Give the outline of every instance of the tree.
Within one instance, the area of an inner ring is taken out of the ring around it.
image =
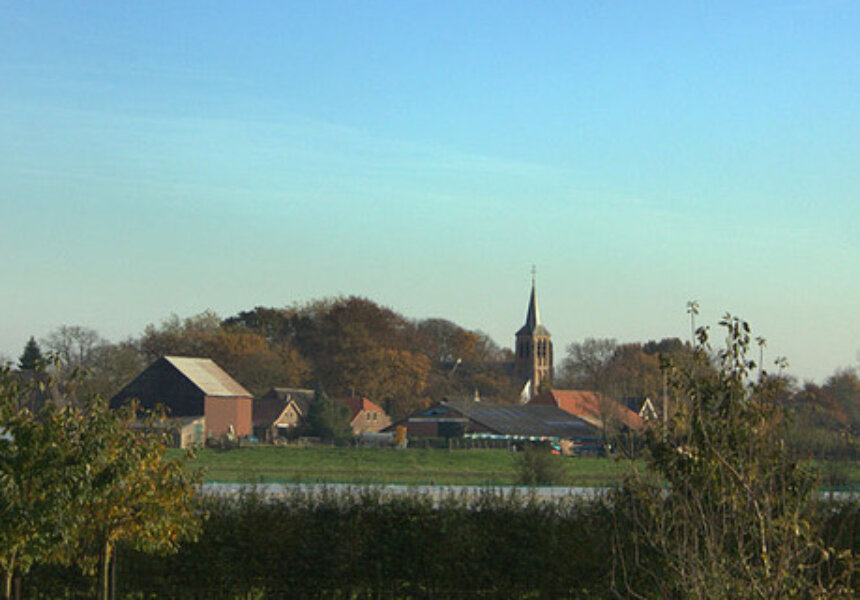
[[[59,358],[61,365],[65,367],[86,366],[91,352],[99,345],[105,343],[96,330],[81,326],[69,326],[63,325],[49,333],[43,342],[46,348]]]
[[[340,440],[352,438],[352,429],[350,423],[350,411],[346,404],[329,399],[321,386],[317,385],[314,396],[308,411],[308,433],[324,440]]]
[[[754,362],[748,358],[751,341],[749,325],[727,314],[721,322],[727,333],[726,347],[716,354],[717,368],[711,368],[707,330],[699,327],[694,366],[668,370],[672,404],[682,406],[665,430],[661,426],[650,430],[647,438],[649,478],[635,472],[612,497],[616,511],[615,556],[616,591],[626,596],[717,598],[853,597],[849,585],[854,566],[852,558],[824,547],[813,511],[816,478],[809,469],[790,455],[784,442],[785,419],[775,399],[775,380],[766,375],[753,377]]]
[[[849,419],[850,425],[855,435],[860,433],[860,378],[856,369],[839,369],[824,382],[823,390],[836,400]]]
[[[24,370],[31,371],[35,369],[40,361],[44,359],[40,348],[34,337],[31,336],[24,348],[23,352],[19,359],[18,366],[20,370]]]
[[[570,387],[593,390],[601,390],[605,381],[605,370],[613,356],[618,346],[616,339],[602,339],[588,338],[582,342],[575,342],[570,344],[567,349],[567,356],[563,361],[560,376],[560,380]]]
[[[74,461],[70,457],[70,413],[68,409],[59,409],[52,403],[43,403],[36,411],[21,407],[22,399],[30,396],[39,383],[39,377],[28,378],[23,385],[5,366],[0,370],[0,489],[0,569],[3,573],[3,598],[10,598],[14,575],[24,575],[35,563],[46,561],[54,556],[55,549],[69,539],[77,516],[71,509],[75,477]],[[41,369],[38,363],[33,368]]]
[[[99,397],[78,397],[75,403],[46,402],[31,410],[26,400],[36,387],[50,387],[62,395],[79,386],[73,381],[55,381],[37,370],[37,377],[26,378],[23,384],[4,367],[0,373],[0,504],[0,567],[4,576],[4,595],[9,598],[13,576],[25,573],[36,562],[76,563],[91,571],[101,564],[104,584],[103,597],[107,598],[108,578],[117,542],[148,552],[167,552],[176,550],[180,541],[196,534],[200,518],[196,506],[197,474],[187,472],[182,460],[166,460],[164,436],[134,427],[135,415],[133,407],[111,412]]]
[[[112,568],[115,562],[115,548],[121,543],[139,551],[162,554],[176,552],[183,540],[194,538],[199,532],[200,520],[196,490],[200,475],[186,470],[183,460],[165,458],[166,437],[154,430],[164,417],[151,416],[143,429],[134,427],[137,407],[131,405],[115,410],[108,410],[100,403],[91,403],[79,414],[81,429],[77,442],[78,462],[86,466],[82,489],[75,499],[75,508],[81,519],[77,528],[75,546],[68,549],[71,560],[89,572],[100,564],[103,599],[112,598]]]

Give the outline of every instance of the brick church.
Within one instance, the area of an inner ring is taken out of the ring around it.
[[[521,402],[528,402],[543,389],[551,386],[553,374],[553,349],[550,332],[541,324],[538,304],[535,280],[533,274],[531,292],[525,323],[515,334],[515,356],[514,367],[515,373],[522,385]]]

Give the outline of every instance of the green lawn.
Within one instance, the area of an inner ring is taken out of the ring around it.
[[[233,482],[376,483],[460,485],[515,484],[517,477],[516,454],[505,450],[475,449],[466,450],[412,449],[405,450],[360,448],[311,447],[306,448],[261,446],[227,450],[201,449],[190,466],[203,468],[206,481]],[[565,473],[565,484],[577,486],[604,486],[617,480],[628,466],[606,458],[557,458]],[[179,450],[171,450],[171,456],[180,456]]]
[[[226,450],[202,449],[188,466],[203,469],[205,480],[211,482],[253,482],[426,484],[451,485],[509,485],[517,482],[517,454],[502,449],[471,449],[467,450],[419,449],[412,448],[405,450],[361,448],[257,446]],[[613,485],[631,468],[626,462],[605,458],[572,458],[557,458],[564,471],[564,485],[591,487]],[[857,490],[860,485],[860,462],[818,462],[823,486]],[[170,450],[170,457],[183,456],[180,450]]]

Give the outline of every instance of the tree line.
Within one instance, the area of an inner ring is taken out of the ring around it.
[[[152,361],[166,354],[211,357],[255,395],[274,387],[323,388],[330,397],[361,395],[379,403],[395,420],[441,397],[472,396],[477,392],[489,402],[513,402],[518,399],[521,385],[510,366],[513,359],[511,351],[498,345],[483,332],[469,330],[443,318],[412,320],[367,299],[353,296],[326,299],[284,308],[257,307],[224,319],[209,311],[184,319],[173,315],[160,323],[148,325],[141,334],[118,343],[107,342],[95,330],[78,326],[62,326],[52,331],[39,343],[31,337],[19,360],[19,366],[32,365],[41,348],[59,357],[66,370],[84,368],[90,373],[83,390],[110,398]],[[663,393],[665,364],[684,365],[693,361],[694,343],[673,337],[644,342],[620,343],[613,339],[589,339],[569,344],[552,383],[556,388],[595,390],[616,401],[646,396],[659,405]],[[822,385],[794,380],[784,373],[782,358],[770,374],[781,381],[780,401],[798,414],[792,439],[808,441],[820,453],[843,451],[860,431],[860,379],[856,368],[837,369]],[[764,371],[764,339],[754,339],[758,371]],[[691,329],[695,329],[695,312],[691,312]]]
[[[711,348],[707,329],[699,328],[686,362],[664,364],[666,397],[674,406],[668,420],[654,421],[644,431],[643,463],[632,463],[625,481],[597,499],[550,502],[491,493],[436,499],[420,494],[387,500],[375,492],[307,494],[301,491],[272,501],[255,496],[209,502],[199,541],[178,545],[183,537],[193,537],[199,524],[181,467],[163,458],[163,444],[151,444],[129,427],[132,413],[111,413],[96,403],[47,403],[38,415],[27,408],[28,395],[16,387],[23,375],[5,372],[0,395],[4,435],[0,448],[0,566],[6,575],[8,596],[10,574],[36,569],[26,584],[62,597],[69,594],[67,563],[85,570],[100,562],[105,597],[114,550],[121,546],[129,597],[476,597],[795,598],[857,598],[858,505],[855,499],[834,502],[819,496],[817,471],[785,442],[789,422],[780,374],[767,374],[751,356],[756,352],[748,323],[728,315],[719,323],[726,332],[726,347]],[[149,552],[179,550],[178,560],[148,558]],[[45,393],[47,385],[26,388],[28,392]]]
[[[283,308],[258,307],[224,319],[210,311],[184,319],[174,315],[157,324],[149,324],[139,336],[111,344],[90,328],[63,325],[41,340],[41,348],[59,356],[65,369],[84,368],[90,372],[85,391],[110,397],[151,362],[163,355],[201,356],[211,358],[253,393],[260,394],[272,387],[322,387],[332,397],[362,395],[378,403],[395,419],[434,399],[447,395],[472,395],[476,389],[488,400],[509,401],[517,396],[517,384],[504,364],[511,359],[510,352],[497,346],[485,333],[466,329],[444,319],[410,320],[365,298],[347,297],[317,300],[306,305]],[[31,339],[18,364],[24,367],[33,363],[36,341]]]

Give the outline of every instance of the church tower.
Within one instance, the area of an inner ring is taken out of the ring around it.
[[[525,324],[516,332],[515,349],[515,372],[524,386],[523,391],[523,401],[527,401],[537,395],[542,384],[551,384],[553,371],[553,351],[550,333],[540,322],[534,274],[533,271],[531,294]]]

